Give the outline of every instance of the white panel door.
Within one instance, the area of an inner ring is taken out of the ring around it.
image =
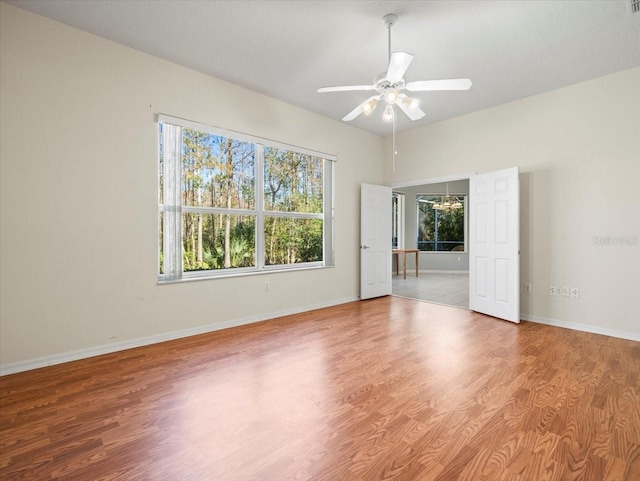
[[[511,168],[470,177],[469,212],[469,305],[472,310],[514,322],[520,323],[519,286],[519,167]]]
[[[366,299],[389,295],[392,291],[391,276],[392,250],[392,232],[391,228],[392,214],[392,191],[389,187],[365,184],[361,184],[361,225],[360,246],[361,278],[360,299]]]

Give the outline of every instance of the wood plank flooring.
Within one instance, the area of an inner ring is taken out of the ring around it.
[[[516,325],[463,310],[399,298],[390,297],[358,302],[0,378],[0,480],[181,480],[261,481],[282,480],[353,481],[386,480],[421,481],[640,481],[640,343],[530,323]]]

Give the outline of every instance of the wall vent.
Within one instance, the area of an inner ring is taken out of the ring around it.
[[[634,13],[640,13],[640,0],[629,0],[630,2],[631,8],[631,12]]]

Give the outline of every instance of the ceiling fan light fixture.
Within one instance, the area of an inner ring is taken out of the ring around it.
[[[363,104],[363,111],[364,115],[369,116],[375,109],[378,103],[378,99],[371,99]]]
[[[383,113],[383,120],[386,122],[392,122],[394,119],[394,110],[392,104],[387,104]]]
[[[414,110],[418,108],[420,104],[420,103],[419,99],[407,97],[403,99],[403,104],[406,108],[410,110]]]
[[[449,191],[448,184],[447,182],[446,193],[441,203],[435,202],[432,208],[435,210],[449,212],[453,209],[459,209],[464,207],[464,206],[460,199],[456,196],[450,196]]]
[[[389,89],[385,90],[384,95],[385,101],[389,104],[395,104],[399,98],[399,94],[397,90],[393,88],[387,88]]]

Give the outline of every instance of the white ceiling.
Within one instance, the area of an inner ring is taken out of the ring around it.
[[[631,13],[630,0],[546,0],[502,1],[488,0],[442,1],[318,1],[90,0],[9,0],[11,4],[114,41],[265,94],[338,120],[369,96],[369,92],[316,93],[320,86],[366,84],[387,67],[387,31],[381,17],[394,12],[399,18],[392,31],[392,50],[412,53],[415,57],[406,75],[406,81],[466,77],[474,81],[471,90],[459,92],[425,92],[412,95],[420,99],[427,117],[414,123],[399,114],[398,131],[468,113],[640,65],[640,13]],[[351,124],[381,136],[391,134],[391,126],[382,121],[380,108],[370,117],[361,116]]]

